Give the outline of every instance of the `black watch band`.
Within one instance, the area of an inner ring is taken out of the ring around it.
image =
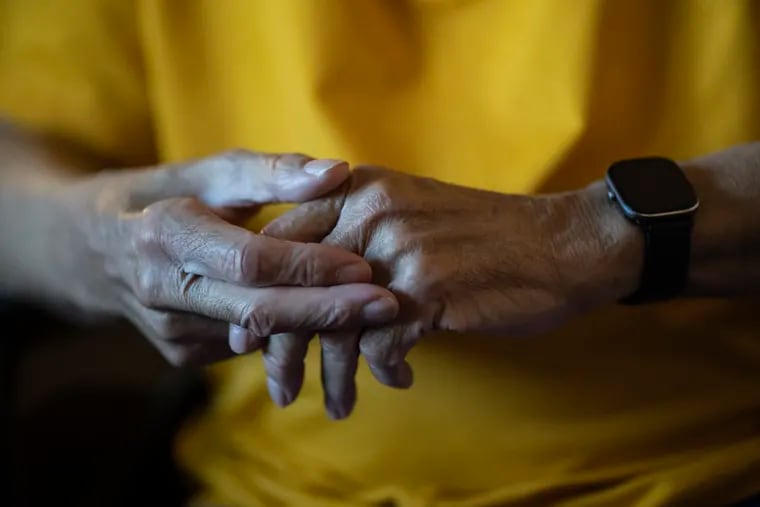
[[[688,278],[691,247],[691,236],[693,220],[689,217],[677,220],[656,222],[640,226],[645,236],[644,258],[640,286],[634,293],[621,300],[622,304],[638,304],[661,301],[671,299],[679,295],[687,284]]]

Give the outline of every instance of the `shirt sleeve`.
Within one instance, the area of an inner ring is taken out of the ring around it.
[[[130,165],[146,163],[155,159],[150,109],[143,64],[135,2],[103,0],[32,1],[24,0],[0,0],[0,115],[29,128],[115,163]]]

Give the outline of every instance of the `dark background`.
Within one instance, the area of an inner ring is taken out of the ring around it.
[[[202,405],[206,397],[206,388],[200,371],[174,369],[128,324],[121,322],[76,327],[35,308],[6,305],[0,309],[2,324],[0,344],[0,433],[3,437],[0,505],[17,506],[67,505],[88,506],[155,505],[167,506],[180,505],[189,493],[192,485],[177,471],[172,459],[172,436],[182,420]]]

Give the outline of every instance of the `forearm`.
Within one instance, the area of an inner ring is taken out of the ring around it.
[[[753,143],[690,161],[683,164],[689,179],[693,182],[702,205],[695,218],[688,295],[723,296],[760,293],[760,143]]]
[[[74,177],[75,167],[59,158],[39,140],[16,129],[10,124],[0,122],[0,239],[0,294],[5,297],[30,300],[57,299],[61,276],[51,261],[56,251],[66,246],[56,241],[57,230],[56,223],[61,217],[61,206],[55,198],[55,192]]]
[[[694,222],[689,278],[684,296],[730,297],[760,292],[760,143],[752,143],[680,163],[687,177],[695,187],[700,203]],[[597,182],[582,192],[594,215],[599,233],[602,237],[606,284],[617,289],[616,296],[635,290],[642,269],[643,235],[634,225],[625,220],[617,207],[607,200],[605,183]]]

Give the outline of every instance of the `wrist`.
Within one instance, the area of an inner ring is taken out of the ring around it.
[[[574,231],[575,251],[570,246],[559,250],[571,252],[564,257],[573,259],[569,269],[575,273],[577,297],[587,309],[607,304],[613,304],[636,291],[640,284],[644,254],[644,236],[637,226],[628,221],[608,198],[606,184],[602,181],[597,181],[584,188],[561,196],[568,201],[567,219],[571,222],[566,227],[568,231]]]
[[[79,231],[83,217],[74,210],[82,206],[83,200],[70,191],[82,180],[75,159],[36,137],[0,123],[0,236],[6,240],[0,242],[0,291],[5,297],[36,302],[61,304],[69,302],[68,294],[80,274],[70,269],[72,258],[78,255],[84,242]]]
[[[679,164],[697,194],[699,208],[693,217],[688,260],[684,255],[676,261],[688,264],[688,274],[681,295],[717,297],[756,293],[760,284],[760,216],[755,208],[760,196],[760,143],[739,146]],[[583,304],[590,306],[613,302],[632,294],[640,287],[645,252],[643,231],[628,220],[617,206],[608,201],[606,184],[599,181],[580,191],[553,196],[555,201],[571,203],[560,207],[561,213],[553,213],[551,222],[558,228],[559,247],[553,246],[559,253],[561,272],[579,273],[571,278]],[[683,241],[682,228],[674,241]]]
[[[0,191],[0,235],[14,240],[3,243],[0,247],[0,282],[4,295],[13,299],[60,306],[78,305],[71,296],[80,283],[82,272],[74,269],[77,264],[76,259],[83,255],[83,250],[90,241],[80,233],[87,218],[81,212],[84,202],[73,190],[78,185],[74,179],[55,177],[46,181],[37,180],[14,181]]]
[[[5,238],[12,238],[12,241],[5,241],[0,248],[0,274],[2,278],[3,292],[13,298],[30,299],[39,300],[41,296],[53,288],[48,285],[52,278],[48,275],[51,270],[49,259],[59,249],[51,243],[51,237],[56,229],[55,221],[61,217],[59,208],[51,197],[52,191],[37,185],[14,184],[5,186],[0,194],[0,234]]]

